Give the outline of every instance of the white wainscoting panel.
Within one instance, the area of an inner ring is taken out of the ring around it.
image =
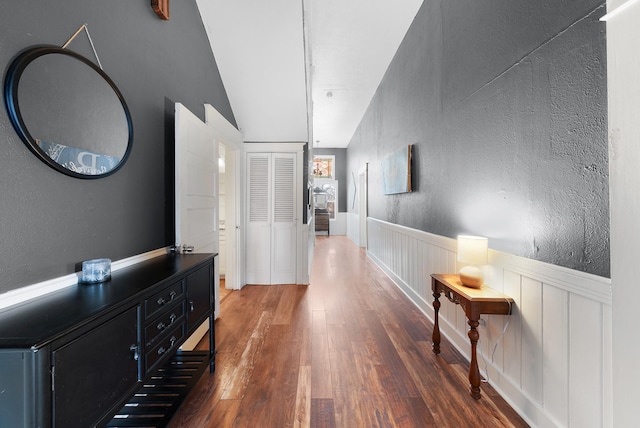
[[[511,316],[485,315],[480,327],[479,364],[482,374],[531,426],[542,427],[612,427],[612,403],[611,310],[612,288],[610,279],[496,251],[489,250],[489,263],[485,271],[487,284],[513,298],[515,302]],[[426,316],[433,321],[432,295],[430,273],[457,273],[456,240],[374,219],[368,218],[368,254],[391,278]],[[469,359],[468,327],[464,313],[460,307],[442,298],[440,314],[441,332]]]
[[[347,237],[352,241],[358,246],[360,246],[359,227],[359,218],[360,218],[358,213],[348,212],[347,215]]]
[[[343,212],[338,212],[335,219],[330,219],[330,235],[334,236],[337,235],[347,235],[347,213]]]

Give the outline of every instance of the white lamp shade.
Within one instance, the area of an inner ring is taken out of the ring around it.
[[[475,265],[484,265],[488,263],[488,258],[487,254],[488,250],[488,239],[484,237],[465,235],[459,235],[457,238],[457,258],[459,262]]]

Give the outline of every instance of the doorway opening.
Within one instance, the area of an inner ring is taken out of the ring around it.
[[[368,208],[368,162],[362,167],[361,167],[358,173],[359,201],[358,200],[359,220],[359,247],[364,248],[368,248],[367,224]]]
[[[242,143],[238,132],[236,141],[228,135],[217,135],[218,153],[218,225],[219,241],[218,254],[218,269],[220,281],[220,299],[231,290],[238,290],[242,288],[244,281],[241,247],[242,201],[242,182],[241,177]]]
[[[239,289],[238,276],[233,273],[238,271],[239,267],[235,265],[239,259],[229,255],[230,250],[233,252],[236,245],[235,240],[236,225],[238,224],[237,212],[234,208],[235,201],[233,189],[237,189],[234,172],[235,166],[235,157],[232,148],[227,147],[223,141],[218,142],[218,152],[219,158],[218,162],[219,170],[218,169],[219,237],[218,262],[220,302],[229,294],[231,290]],[[232,192],[228,191],[232,188]]]

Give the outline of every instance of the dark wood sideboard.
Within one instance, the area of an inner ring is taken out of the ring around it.
[[[214,292],[213,285],[214,254],[166,254],[114,272],[110,280],[100,284],[79,284],[0,311],[0,427],[81,427],[106,426],[114,415],[163,367],[179,356],[188,357],[189,352],[177,351],[190,334],[209,318],[209,350],[202,359],[212,373],[215,367],[215,345],[213,323]]]

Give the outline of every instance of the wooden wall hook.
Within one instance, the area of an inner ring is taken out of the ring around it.
[[[151,5],[154,11],[161,19],[165,20],[169,20],[170,15],[169,6],[169,0],[151,0]]]

